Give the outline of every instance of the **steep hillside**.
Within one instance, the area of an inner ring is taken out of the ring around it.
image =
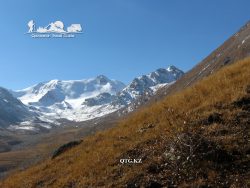
[[[226,67],[181,92],[168,96],[164,100],[142,109],[119,123],[119,125],[109,130],[94,135],[84,139],[81,144],[66,150],[53,159],[49,159],[42,163],[22,172],[18,172],[0,183],[0,187],[8,188],[29,187],[127,187],[228,187],[246,187],[250,186],[249,166],[250,162],[249,153],[250,95],[250,58]],[[126,163],[122,159],[141,159],[134,163]]]

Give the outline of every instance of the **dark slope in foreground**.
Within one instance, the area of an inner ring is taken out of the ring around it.
[[[250,85],[250,60],[248,59],[224,68],[216,73],[180,93],[167,97],[162,101],[141,110],[131,116],[112,129],[99,133],[84,139],[82,143],[77,146],[66,151],[54,159],[50,159],[23,172],[16,173],[0,183],[0,187],[8,188],[29,187],[126,187],[160,187],[164,186],[195,187],[203,186],[208,187],[249,187],[249,148],[249,142]],[[125,158],[143,159],[141,164],[122,164],[118,161]]]

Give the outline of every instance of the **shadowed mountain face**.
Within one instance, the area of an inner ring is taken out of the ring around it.
[[[166,88],[159,89],[158,94],[154,99],[161,98],[166,95],[179,91],[195,83],[205,77],[211,74],[224,66],[231,64],[237,61],[245,58],[250,56],[250,22],[245,25],[236,33],[226,41],[218,48],[207,57],[201,62],[188,72],[180,79],[174,84],[169,87],[164,87]]]
[[[21,101],[12,96],[12,95],[9,91],[5,89],[0,87],[0,127],[5,127],[11,124],[15,124],[26,120],[31,118],[33,114],[29,110]]]

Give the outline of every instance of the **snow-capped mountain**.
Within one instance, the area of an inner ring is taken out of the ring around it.
[[[99,104],[105,104],[109,103],[114,106],[119,106],[120,108],[128,105],[135,100],[145,95],[149,96],[154,94],[158,89],[162,87],[172,83],[181,77],[181,76],[185,73],[174,66],[170,66],[166,69],[160,68],[155,71],[150,73],[151,74],[143,75],[141,76],[136,78],[128,85],[122,90],[115,95],[111,95],[107,93],[103,93],[95,97],[87,99],[85,103],[86,105],[91,106]]]
[[[19,100],[14,97],[13,96],[9,91],[1,87],[0,88],[0,126],[1,128],[6,127],[12,124],[15,124],[29,120],[30,120],[34,117],[34,113],[31,112],[28,107],[27,107]]]
[[[71,80],[67,81],[53,80],[46,82],[41,83],[22,90],[17,91],[13,91],[13,95],[21,100],[25,104],[31,107],[45,119],[61,119],[63,118],[74,121],[82,121],[93,118],[101,116],[111,112],[116,109],[108,107],[100,104],[97,104],[91,107],[86,104],[88,98],[92,98],[105,93],[113,95],[122,90],[125,86],[123,83],[115,80],[111,80],[104,76],[100,75],[95,78],[82,80]]]
[[[60,80],[53,80],[35,85],[25,89],[12,92],[14,96],[18,98],[38,115],[40,120],[51,122],[61,119],[66,119],[72,121],[83,121],[103,116],[118,110],[130,104],[131,102],[144,95],[151,94],[151,95],[161,87],[170,84],[180,78],[185,73],[173,66],[171,66],[166,69],[158,69],[152,73],[135,78],[131,83],[126,86],[121,81],[112,80],[102,75],[96,77],[91,79],[62,81]]]
[[[137,98],[146,94],[151,95],[161,87],[165,85],[169,84],[175,81],[181,77],[181,76],[185,73],[174,66],[170,66],[166,69],[160,68],[155,71],[150,73],[150,74],[140,76],[140,77],[136,78],[125,88],[120,92],[117,95],[117,99],[116,103],[123,105],[127,105]]]
[[[90,97],[94,97],[102,93],[106,92],[111,94],[115,94],[126,86],[122,82],[111,80],[104,76],[100,75],[95,78],[91,79],[81,80],[71,80],[67,81],[53,80],[46,82],[40,83],[25,89],[13,92],[15,96],[19,98],[24,104],[28,105],[41,106],[45,107],[60,103],[65,102],[62,106],[68,108],[80,106],[85,99]]]

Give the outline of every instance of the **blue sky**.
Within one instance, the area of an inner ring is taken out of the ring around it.
[[[21,0],[0,1],[0,86],[12,89],[21,89],[39,82],[55,79],[81,79],[93,77],[101,74],[128,83],[135,77],[172,64],[185,71],[190,69],[208,55],[250,19],[249,9],[250,5],[250,0],[211,0],[207,1],[197,0],[80,0],[65,1],[61,0]],[[61,20],[67,26],[73,23],[80,23],[84,29],[84,33],[72,39],[35,39],[23,33],[28,31],[27,22],[31,19],[35,20],[37,26],[45,26],[54,21]]]

